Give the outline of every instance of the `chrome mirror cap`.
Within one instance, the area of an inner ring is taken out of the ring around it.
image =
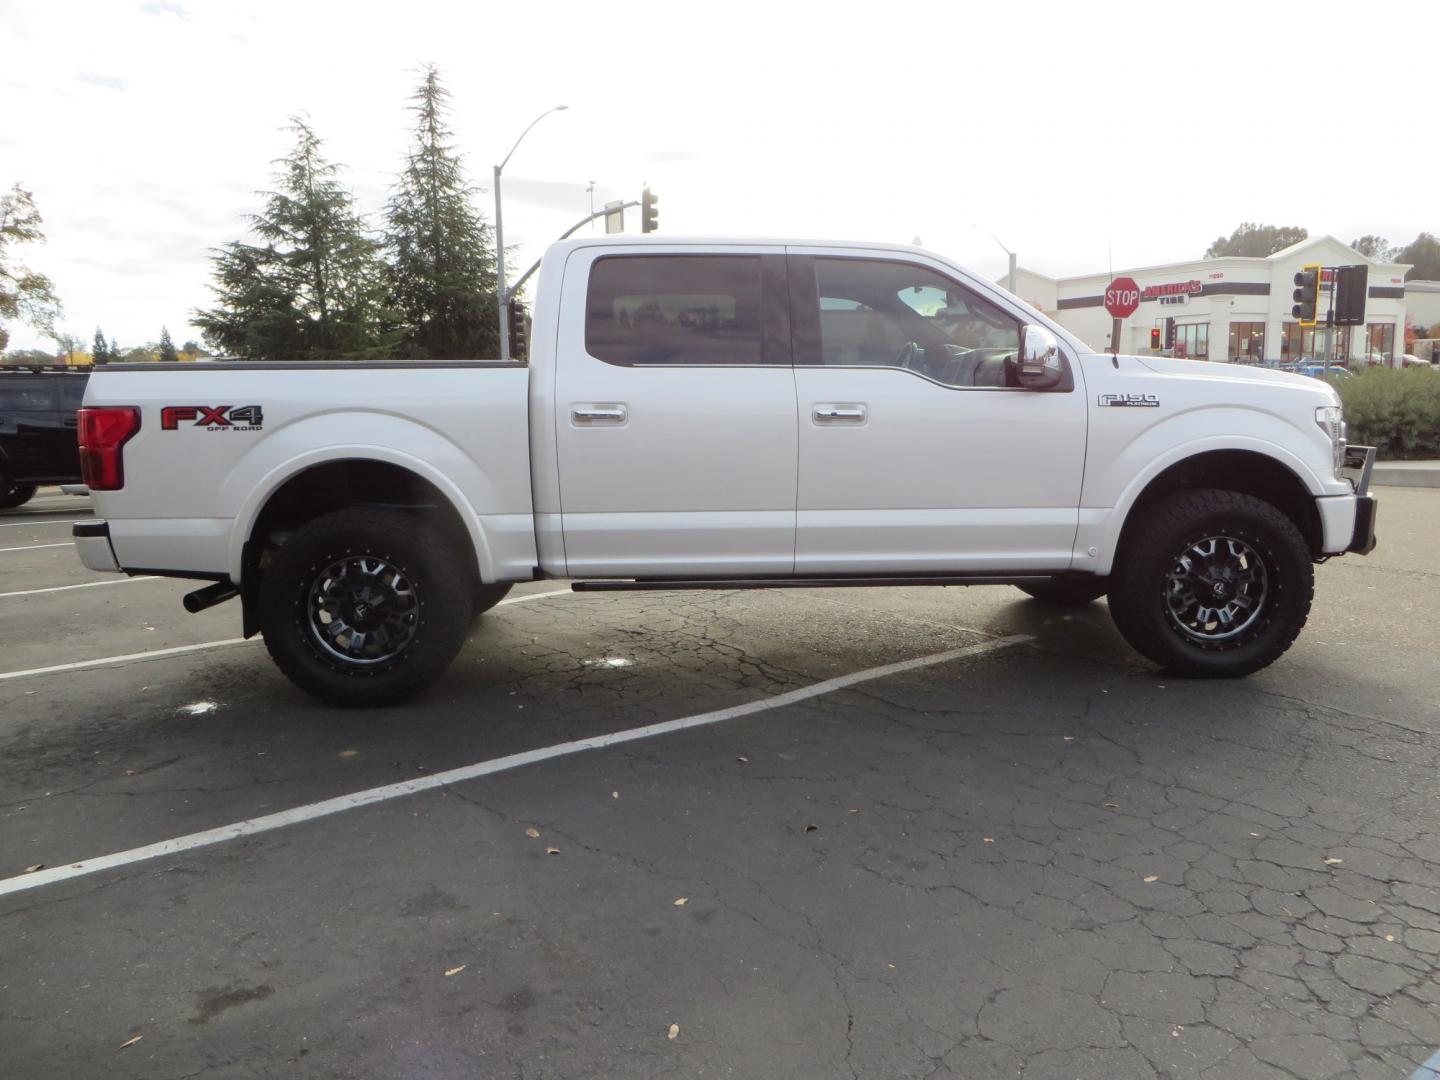
[[[1064,379],[1065,367],[1059,351],[1058,341],[1048,329],[1034,324],[1026,324],[1021,331],[1020,353],[1017,373],[1020,385],[1025,388],[1035,390],[1047,390],[1057,388]]]

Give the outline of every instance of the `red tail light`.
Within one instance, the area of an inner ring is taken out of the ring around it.
[[[130,406],[80,407],[78,415],[78,434],[82,479],[92,491],[121,490],[124,486],[123,447],[141,428],[141,413],[139,408]]]

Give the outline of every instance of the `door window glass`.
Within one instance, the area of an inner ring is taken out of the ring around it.
[[[77,410],[81,407],[88,377],[65,376],[59,380],[59,409],[67,412]]]
[[[825,366],[901,367],[948,386],[1018,387],[1015,362],[1020,340],[1020,322],[971,290],[923,266],[882,260],[818,258],[814,260],[819,301],[821,361]]]
[[[585,338],[587,351],[599,360],[618,365],[754,365],[762,363],[762,274],[760,257],[743,255],[625,255],[599,258],[591,269],[587,298]]]

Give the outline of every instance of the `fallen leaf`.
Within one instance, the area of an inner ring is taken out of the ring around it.
[[[1179,1037],[1183,1031],[1183,1027],[1177,1025],[1172,1027],[1171,1034],[1172,1037]]]
[[[677,1038],[680,1031],[680,1028],[678,1024],[673,1023],[669,1026],[667,1038],[673,1040]]]
[[[847,812],[851,814],[857,814],[861,812],[861,808],[849,808]]]
[[[350,758],[358,755],[358,751],[354,749],[347,749],[340,752],[339,756],[342,758]]]
[[[818,826],[814,824],[808,824],[804,826],[803,831],[807,833],[816,831],[818,830]]]
[[[24,873],[34,873],[44,868],[44,863],[37,863],[24,868]]]
[[[137,770],[127,768],[125,771],[125,775],[132,776],[137,774]]]
[[[1119,804],[1112,802],[1106,802],[1102,804],[1102,808],[1119,809]]]
[[[138,1043],[143,1038],[143,1034],[137,1034],[120,1045],[117,1049],[124,1049]]]
[[[1075,741],[1075,736],[1064,736],[1063,741],[1067,742],[1071,742]]]
[[[538,838],[540,834],[539,830],[533,827],[528,827],[525,831],[525,835],[530,838]]]
[[[1343,863],[1343,859],[1331,856],[1324,859],[1324,863],[1327,865],[1338,865]]]
[[[688,902],[688,897],[679,897],[673,901],[673,906],[685,906]]]
[[[546,855],[557,855],[560,853],[560,849],[553,847],[546,847]]]
[[[1260,838],[1261,834],[1254,832],[1250,832],[1249,835],[1252,838]]]
[[[888,963],[890,964],[887,964],[887,968],[893,970],[896,968],[896,965],[892,963]]]
[[[736,761],[740,763],[749,763],[749,758],[745,756],[737,756]]]
[[[463,971],[467,966],[466,964],[462,964],[445,970],[444,975],[447,977],[453,976]]]
[[[612,799],[619,799],[619,794],[618,790],[616,791],[612,791],[611,794]]]
[[[1159,875],[1147,875],[1142,880],[1146,883],[1153,883],[1159,880]]]
[[[983,837],[981,842],[988,844],[992,844],[996,841],[991,837]]]
[[[1388,942],[1394,942],[1395,938],[1394,934],[1384,934],[1384,940]]]

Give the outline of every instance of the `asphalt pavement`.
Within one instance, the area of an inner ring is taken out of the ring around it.
[[[572,595],[558,582],[528,584],[483,619],[453,670],[422,697],[399,708],[343,712],[310,701],[279,676],[258,641],[240,642],[236,604],[188,616],[179,599],[197,583],[91,574],[70,550],[68,522],[88,512],[87,500],[47,492],[0,522],[0,1078],[352,1077],[1131,1078],[1407,1077],[1440,1048],[1440,808],[1437,792],[1440,490],[1380,488],[1379,548],[1322,565],[1310,625],[1279,664],[1244,681],[1199,683],[1167,678],[1128,651],[1101,603],[1061,614],[1004,587]]]

